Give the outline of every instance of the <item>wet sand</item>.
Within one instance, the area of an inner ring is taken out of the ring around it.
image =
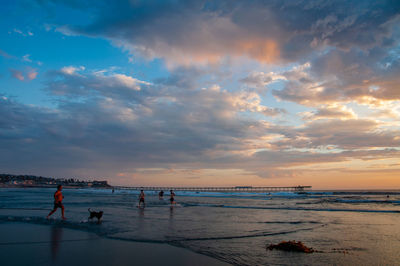
[[[110,239],[100,237],[93,233],[63,228],[58,226],[53,226],[18,223],[0,223],[0,265],[112,265],[211,265],[229,265],[225,263],[207,256],[195,253],[186,249],[175,247],[165,244],[134,242]]]

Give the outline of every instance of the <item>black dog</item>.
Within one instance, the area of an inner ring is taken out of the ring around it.
[[[103,211],[97,212],[89,210],[91,209],[89,208],[88,210],[90,214],[91,215],[87,218],[89,219],[87,220],[92,219],[95,217],[98,219],[98,223],[102,222],[101,221],[102,215],[103,217]]]

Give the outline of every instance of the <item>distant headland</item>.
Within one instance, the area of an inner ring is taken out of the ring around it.
[[[95,180],[89,181],[85,181],[79,180],[75,178],[55,178],[39,176],[29,175],[20,175],[4,174],[0,174],[0,187],[56,187],[57,185],[61,185],[67,188],[112,188],[106,181],[99,181]]]

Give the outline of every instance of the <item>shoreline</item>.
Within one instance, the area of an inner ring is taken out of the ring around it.
[[[195,252],[185,248],[179,247],[165,243],[154,243],[134,241],[104,237],[92,232],[68,228],[64,227],[59,224],[39,224],[19,221],[0,222],[0,256],[6,265],[90,265],[94,264],[103,265],[130,265],[134,264],[143,265],[211,265],[220,266],[229,264],[209,256]]]

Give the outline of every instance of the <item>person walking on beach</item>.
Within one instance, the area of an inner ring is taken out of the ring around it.
[[[176,206],[176,203],[174,199],[175,195],[176,194],[172,191],[174,190],[170,190],[170,201],[171,207],[174,203]]]
[[[139,202],[138,207],[140,208],[141,203],[143,203],[143,207],[145,207],[145,195],[142,189],[141,192],[139,196]]]
[[[64,220],[66,219],[64,215],[64,207],[62,203],[62,201],[64,197],[62,194],[62,185],[58,185],[57,187],[57,191],[54,194],[54,207],[52,211],[50,212],[46,218],[49,219],[50,216],[55,212],[56,212],[57,208],[61,208],[62,218]]]
[[[162,189],[159,193],[159,200],[162,200],[163,198],[164,192]]]

